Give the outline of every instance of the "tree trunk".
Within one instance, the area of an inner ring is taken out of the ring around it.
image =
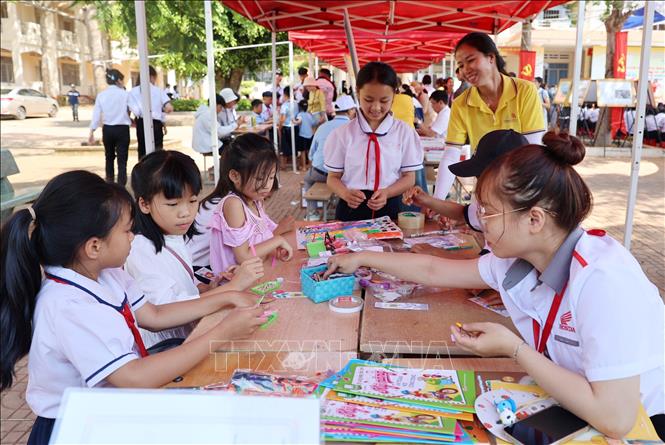
[[[103,46],[103,36],[96,18],[96,9],[92,6],[88,6],[84,15],[85,24],[88,37],[89,48],[92,60],[93,74],[93,93],[95,96],[104,89],[106,88],[105,71],[105,64],[99,61],[106,59],[105,50]],[[108,58],[111,58],[109,53]]]
[[[52,91],[51,70],[50,65],[53,61],[50,53],[51,49],[50,46],[55,42],[50,42],[49,36],[47,32],[49,28],[47,21],[49,12],[38,5],[40,32],[40,36],[41,62],[40,67],[43,93],[48,96],[53,97],[57,97],[57,92]]]
[[[521,46],[521,50],[526,51],[531,50],[531,42],[532,20],[526,20],[522,22]]]
[[[216,85],[219,90],[226,88],[230,88],[238,93],[241,83],[244,72],[244,68],[234,68],[229,74],[225,75],[216,74]]]

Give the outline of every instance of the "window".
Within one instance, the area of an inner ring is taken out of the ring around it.
[[[45,98],[46,96],[46,95],[36,90],[30,89],[28,90],[27,90],[30,96],[37,97]]]
[[[555,20],[560,18],[560,10],[556,9],[549,9],[551,10],[547,10],[543,11],[543,20]]]
[[[62,85],[69,85],[73,84],[76,85],[80,85],[79,74],[79,64],[61,63]]]
[[[31,95],[29,91],[30,90],[24,89],[20,89],[17,94],[21,96],[29,96]]]
[[[14,83],[13,62],[11,56],[2,56],[0,62],[0,81],[4,83]]]
[[[74,21],[70,19],[61,17],[61,29],[66,31],[73,32],[75,31],[74,26]]]
[[[8,18],[8,10],[7,3],[3,1],[0,5],[0,17],[3,18]]]

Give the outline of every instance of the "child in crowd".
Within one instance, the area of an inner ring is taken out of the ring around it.
[[[287,218],[278,225],[273,222],[263,209],[263,201],[271,192],[275,183],[278,164],[278,158],[269,140],[254,134],[245,134],[235,140],[229,149],[222,153],[220,180],[214,195],[222,197],[215,209],[210,224],[210,265],[214,273],[219,273],[238,263],[257,257],[263,260],[270,255],[283,261],[291,260],[293,249],[282,235],[293,229],[294,222],[293,218]]]
[[[28,440],[29,444],[48,444],[65,389],[72,387],[160,387],[186,372],[210,354],[210,342],[245,338],[267,320],[261,316],[265,308],[256,308],[256,297],[242,292],[219,293],[208,298],[157,306],[149,303],[130,276],[122,269],[133,239],[132,227],[133,205],[131,196],[122,186],[106,182],[95,174],[84,171],[72,171],[57,176],[48,183],[32,207],[17,211],[2,228],[0,298],[2,391],[13,385],[15,364],[29,352],[26,400],[37,417]],[[168,352],[149,357],[137,326],[157,331],[189,323],[227,306],[249,306],[231,311],[224,320],[199,337]]]
[[[252,112],[251,116],[253,120],[256,125],[265,123],[265,117],[263,114],[263,108],[264,108],[262,100],[258,99],[254,99],[251,103]]]
[[[161,304],[194,299],[200,296],[205,297],[232,290],[239,291],[245,289],[264,274],[261,261],[250,261],[240,266],[229,283],[219,286],[219,278],[213,279],[209,285],[201,284],[195,279],[191,257],[184,243],[197,231],[194,222],[198,208],[198,195],[201,190],[201,178],[198,168],[191,157],[176,151],[157,151],[143,158],[133,169],[131,181],[138,209],[135,220],[135,237],[124,268],[136,281],[138,287],[150,303]],[[191,331],[190,325],[153,333],[142,328],[141,333],[147,347],[166,348],[182,341]]]
[[[418,135],[415,130],[402,121],[395,119],[390,112],[393,99],[399,86],[397,75],[391,66],[381,62],[370,62],[359,71],[356,82],[359,98],[360,112],[354,120],[334,130],[327,139],[324,149],[325,166],[328,171],[327,183],[334,193],[341,198],[336,210],[336,218],[343,221],[358,220],[388,216],[396,220],[400,202],[400,195],[415,184],[415,172],[422,169],[423,151]]]
[[[447,132],[448,124],[450,117],[450,107],[447,105],[448,101],[448,92],[441,90],[435,90],[430,96],[429,100],[432,108],[437,114],[435,119],[430,126],[423,126],[417,130],[418,134],[422,136],[440,138],[445,140]]]
[[[290,101],[291,90],[289,86],[283,88],[284,101],[280,107],[280,119],[279,123],[280,131],[280,152],[284,160],[288,157],[290,157],[295,153],[296,149],[292,144],[297,138],[299,129],[295,121],[295,118],[298,114],[298,104]],[[295,124],[293,140],[291,132]]]
[[[266,91],[262,93],[262,99],[263,105],[261,114],[263,118],[263,123],[272,123],[273,115],[273,100],[272,91]],[[278,101],[280,96],[277,92],[277,99]]]
[[[311,77],[307,77],[304,81],[303,85],[306,91],[307,98],[308,110],[314,117],[317,125],[327,120],[325,112],[326,108],[326,101],[324,93],[320,90],[316,80]]]
[[[312,143],[316,124],[314,116],[308,112],[308,108],[307,101],[303,99],[299,104],[300,110],[297,116],[296,123],[299,128],[297,140],[297,149],[298,153],[303,155],[303,169],[306,169],[307,159],[307,155]]]
[[[582,161],[585,153],[584,145],[575,137],[549,132],[542,139],[543,145],[525,145],[502,156],[485,169],[477,183],[478,219],[492,252],[477,259],[451,260],[425,255],[368,252],[335,256],[330,259],[327,275],[336,271],[352,273],[360,266],[372,267],[403,279],[434,287],[475,289],[492,288],[498,292],[520,335],[497,323],[463,323],[461,329],[455,326],[441,333],[442,340],[451,337],[462,348],[477,355],[512,357],[542,389],[564,407],[602,433],[614,438],[624,437],[635,425],[639,404],[643,405],[661,439],[665,439],[664,305],[657,289],[648,279],[631,253],[602,230],[584,230],[579,226],[591,210],[592,194],[573,166]]]
[[[453,164],[448,167],[455,176],[462,177],[479,177],[482,173],[495,159],[512,150],[528,144],[528,140],[522,135],[512,130],[496,130],[488,133],[480,139],[476,151],[471,159]],[[457,222],[465,222],[473,231],[482,232],[482,228],[476,216],[478,203],[474,197],[469,205],[464,205],[451,201],[438,199],[425,193],[421,187],[415,186],[403,194],[403,202],[408,205],[415,205],[425,209],[429,209],[444,218]],[[411,251],[415,253],[429,254],[447,258],[456,257],[444,249],[437,248],[425,243],[414,245]],[[432,95],[436,94],[445,92],[437,90]]]

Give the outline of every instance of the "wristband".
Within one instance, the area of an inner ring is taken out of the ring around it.
[[[517,345],[513,353],[512,357],[515,363],[517,363],[517,359],[520,349],[523,345],[527,345],[528,344],[524,341],[521,342],[521,343]]]

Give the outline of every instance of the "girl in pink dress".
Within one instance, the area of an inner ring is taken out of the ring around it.
[[[271,254],[283,261],[291,260],[293,249],[281,234],[292,229],[293,219],[289,218],[277,224],[273,222],[263,209],[263,201],[272,192],[276,179],[278,159],[269,140],[260,136],[250,133],[238,137],[222,154],[220,180],[216,190],[223,197],[216,207],[209,225],[210,231],[210,265],[214,274],[226,271],[231,267],[255,256],[265,259]]]

